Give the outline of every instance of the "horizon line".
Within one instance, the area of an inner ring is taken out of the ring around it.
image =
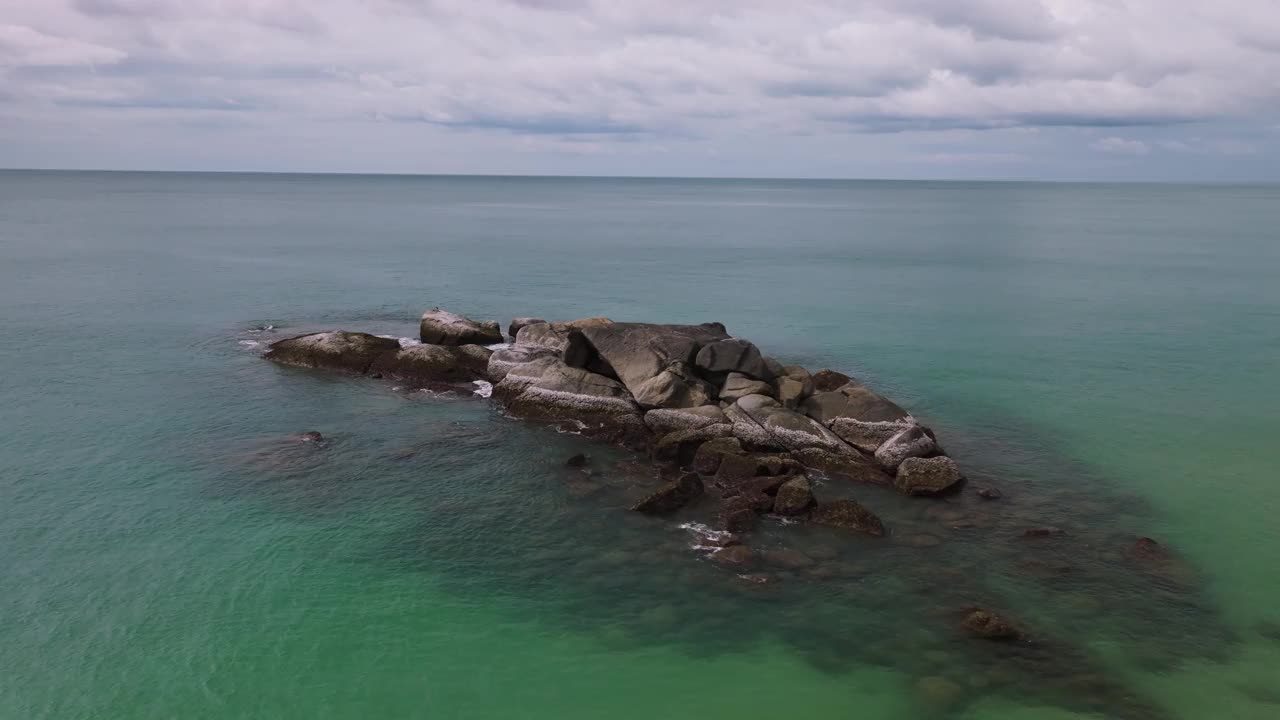
[[[741,181],[804,182],[976,183],[1095,184],[1134,185],[1248,185],[1257,186],[1280,185],[1280,180],[1242,180],[1112,179],[992,178],[938,178],[850,177],[752,176],[668,175],[621,175],[522,173],[370,172],[340,171],[252,170],[185,170],[163,169],[0,167],[0,173],[103,173],[126,174],[216,175],[306,176],[323,177],[461,178],[494,179],[632,180]]]

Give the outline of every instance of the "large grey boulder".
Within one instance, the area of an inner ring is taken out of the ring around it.
[[[274,342],[265,354],[267,359],[284,364],[314,368],[336,370],[359,374],[366,373],[378,357],[385,353],[398,351],[400,347],[398,340],[357,332],[334,331],[302,335]]]
[[[550,348],[538,345],[514,345],[508,344],[494,350],[489,357],[487,365],[487,375],[490,382],[495,383],[501,382],[512,368],[532,362],[541,358],[551,358],[558,359],[559,355],[556,351]]]
[[[618,381],[578,368],[571,368],[556,358],[544,359],[511,368],[501,383],[494,388],[493,396],[506,404],[507,412],[516,417],[555,423],[566,422],[584,435],[621,443],[632,448],[646,447],[651,436],[643,421],[642,414],[629,393]]]
[[[736,372],[729,372],[719,392],[720,400],[733,401],[751,395],[759,395],[770,396],[774,394],[774,388],[770,383],[753,379],[747,375]]]
[[[540,323],[529,324],[519,328],[514,336],[517,344],[524,345],[541,345],[563,352],[567,346],[569,334],[574,331],[589,327],[608,325],[613,322],[608,318],[602,317],[593,317],[564,322]]]
[[[866,454],[874,454],[884,442],[915,425],[909,421],[869,422],[842,417],[837,417],[830,425],[831,430],[843,440]]]
[[[423,314],[420,324],[420,340],[427,344],[456,346],[472,344],[487,345],[502,343],[504,339],[498,323],[494,321],[476,321],[460,315],[436,308]]]
[[[492,352],[482,345],[447,346],[423,344],[401,348],[395,351],[381,354],[370,366],[369,373],[414,384],[426,384],[440,382],[472,381],[488,377],[488,364]]]
[[[857,383],[850,382],[837,390],[816,393],[801,403],[801,410],[807,415],[825,425],[830,425],[838,418],[849,418],[866,422],[883,422],[902,421],[908,419],[909,415],[905,410],[874,392]]]
[[[913,425],[896,434],[884,442],[875,452],[875,459],[882,467],[894,472],[907,458],[915,458],[926,457],[937,453],[938,449],[936,441],[926,429],[918,425]]]
[[[674,431],[697,429],[713,425],[726,424],[728,420],[723,410],[716,405],[705,405],[700,407],[684,408],[661,408],[650,410],[644,414],[644,422],[656,435],[663,435]]]
[[[576,338],[566,338],[566,347],[574,350],[574,358],[565,357],[573,366],[607,367],[636,398],[644,396],[650,407],[663,407],[653,401],[675,402],[677,407],[687,406],[691,395],[697,395],[697,386],[682,379],[691,374],[680,364],[690,365],[702,345],[728,337],[720,324],[689,325],[665,325],[638,323],[613,323],[582,328],[576,331],[590,348],[592,357],[579,357]],[[670,368],[672,373],[652,385],[648,384]],[[537,325],[520,331],[522,336]]]
[[[941,456],[929,458],[909,458],[903,461],[899,467],[894,483],[897,489],[909,495],[935,495],[944,493],[953,488],[965,478],[952,458]]]
[[[636,402],[643,408],[694,408],[707,405],[716,399],[716,389],[694,374],[688,364],[682,361],[676,361],[653,377],[641,383],[632,390]]]
[[[529,325],[542,324],[547,324],[546,320],[540,318],[526,317],[518,317],[511,320],[508,327],[508,337],[515,339],[520,329]]]
[[[785,366],[777,373],[773,384],[774,388],[774,395],[785,408],[795,409],[814,392],[814,385],[810,373],[804,368],[800,366]]]
[[[705,374],[739,373],[756,380],[771,381],[775,375],[767,365],[758,348],[749,341],[731,338],[709,343],[698,349],[695,364]]]
[[[784,407],[774,399],[763,395],[749,395],[738,400],[735,406],[753,420],[780,446],[791,451],[809,448],[816,448],[834,453],[853,455],[857,452],[827,428],[813,419]]]

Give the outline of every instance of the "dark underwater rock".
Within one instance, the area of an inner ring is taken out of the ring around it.
[[[322,444],[326,441],[324,437],[319,431],[308,431],[300,434],[299,439],[305,443],[313,443]]]
[[[466,317],[436,308],[423,313],[420,323],[420,340],[425,344],[454,346],[467,345],[489,345],[502,343],[504,339],[497,321],[476,321]]]
[[[728,436],[721,438],[713,439],[701,444],[696,452],[692,465],[693,469],[705,475],[713,475],[717,473],[724,457],[728,455],[740,455],[745,451],[741,442],[737,437]]]
[[[580,468],[587,466],[588,459],[586,455],[581,453],[579,453],[572,456],[566,460],[565,464],[567,467]]]
[[[1011,641],[1023,638],[1024,634],[1014,625],[996,613],[983,609],[974,609],[967,614],[961,624],[962,629],[972,636],[983,639],[998,641]]]
[[[694,466],[698,451],[705,444],[711,441],[730,437],[733,429],[727,423],[676,431],[664,434],[651,449],[651,457],[658,463],[675,463],[682,468]]]
[[[816,524],[856,531],[876,537],[883,536],[885,531],[882,521],[873,513],[854,500],[844,499],[825,503],[821,503],[810,512],[809,519]]]
[[[365,374],[381,354],[400,350],[399,340],[359,332],[333,331],[298,336],[278,341],[270,345],[264,356],[268,359],[279,363],[311,368],[335,370],[358,374]]]
[[[700,477],[695,473],[684,473],[677,479],[663,486],[633,506],[632,510],[648,514],[667,514],[678,510],[701,495],[704,490]]]
[[[1002,498],[1003,496],[1002,492],[997,488],[993,487],[983,487],[976,490],[976,494],[981,498],[985,500],[997,500]]]

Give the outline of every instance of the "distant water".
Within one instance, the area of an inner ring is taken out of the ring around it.
[[[0,718],[548,718],[1244,718],[1280,718],[1280,459],[1280,187],[276,176],[0,172]],[[317,327],[413,335],[415,316],[432,305],[504,321],[516,315],[692,322],[717,320],[786,361],[848,370],[929,421],[973,477],[1006,491],[999,503],[911,501],[871,489],[823,486],[826,495],[852,492],[882,514],[895,533],[882,541],[843,539],[809,528],[765,524],[759,548],[800,547],[821,567],[780,570],[776,586],[754,587],[701,557],[681,522],[634,517],[622,508],[652,480],[630,456],[504,419],[471,393],[410,393],[387,384],[275,367],[257,355],[270,340]],[[959,637],[954,616],[970,603],[998,607],[1033,629],[1038,644],[1009,649]],[[1150,573],[1128,551],[1136,536],[1154,536],[1178,558]],[[583,449],[593,455],[593,476],[565,470],[562,459]],[[1065,535],[1029,545],[1019,530],[1047,523]],[[322,448],[296,442],[300,431],[319,430],[332,440]]]

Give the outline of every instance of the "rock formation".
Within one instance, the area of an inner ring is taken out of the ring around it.
[[[887,532],[876,515],[853,499],[818,499],[807,474],[833,481],[893,485],[908,495],[935,495],[951,489],[963,478],[957,466],[940,448],[932,431],[918,424],[905,410],[844,374],[827,369],[812,373],[800,366],[786,366],[766,356],[753,343],[730,335],[723,324],[680,325],[621,322],[599,317],[563,322],[518,317],[507,326],[515,342],[504,344],[498,322],[475,320],[437,308],[424,313],[420,327],[421,345],[401,347],[399,341],[356,332],[323,332],[274,342],[265,357],[281,363],[382,377],[412,384],[492,382],[492,398],[512,417],[557,425],[592,438],[647,452],[654,463],[677,471],[674,479],[635,505],[637,512],[666,514],[691,503],[718,503],[721,529],[740,532],[751,528],[758,514],[774,513],[878,537]]]

